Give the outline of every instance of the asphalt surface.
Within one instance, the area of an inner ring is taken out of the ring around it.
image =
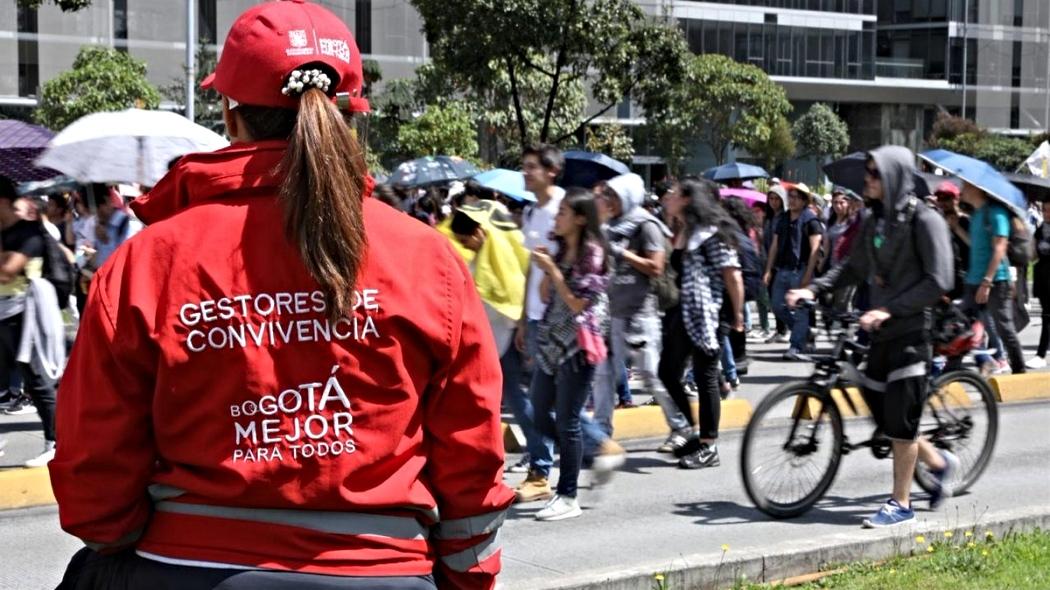
[[[514,506],[503,531],[504,558],[501,582],[506,588],[539,589],[569,574],[643,566],[656,570],[673,565],[678,556],[700,554],[720,555],[725,544],[729,552],[747,550],[771,552],[791,546],[792,542],[845,533],[864,537],[859,524],[889,496],[891,461],[875,459],[867,450],[845,456],[838,477],[823,502],[802,517],[787,521],[774,520],[753,509],[742,488],[739,464],[740,432],[725,432],[720,443],[721,467],[695,471],[681,471],[668,457],[651,451],[659,441],[638,441],[628,446],[629,460],[610,485],[598,490],[591,487],[587,471],[581,476],[580,500],[585,512],[581,518],[548,524],[532,519],[540,504]],[[998,512],[1026,506],[1043,506],[1050,513],[1050,430],[1050,403],[1001,405],[999,437],[992,464],[969,493],[950,500],[939,512],[927,512],[920,491],[916,496],[920,519],[934,526],[978,525]],[[54,588],[71,556],[81,544],[60,531],[54,507],[0,512],[0,589]],[[771,388],[788,379],[807,375],[808,365],[779,361],[784,345],[758,345],[751,348],[755,362],[737,395],[756,404]],[[10,440],[7,456],[0,460],[0,466],[15,466],[39,450],[42,440],[31,416],[0,418],[0,435]],[[870,434],[871,426],[865,419],[847,422],[847,434],[856,441]],[[1029,355],[1038,338],[1038,315],[1022,336]],[[515,485],[523,476],[508,475],[507,484]]]

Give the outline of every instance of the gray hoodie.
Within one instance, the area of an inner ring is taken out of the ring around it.
[[[872,338],[883,341],[929,328],[928,311],[954,284],[954,262],[949,230],[942,216],[920,199],[914,199],[914,154],[904,147],[885,146],[869,152],[880,173],[884,191],[884,200],[866,220],[847,258],[814,283],[814,292],[833,290],[843,286],[867,282],[871,289],[871,308],[887,308],[892,316]]]

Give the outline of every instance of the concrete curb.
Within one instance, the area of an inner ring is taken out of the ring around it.
[[[0,510],[23,508],[50,504],[54,504],[56,501],[51,489],[48,469],[42,467],[0,471]]]
[[[1050,399],[1050,374],[1037,372],[1018,375],[1011,375],[991,378],[989,381],[998,401],[1005,402],[1024,401],[1042,399]]]
[[[944,533],[951,530],[955,543],[962,543],[966,531],[972,531],[978,541],[983,540],[986,530],[999,537],[1010,532],[1031,531],[1037,529],[1050,530],[1050,504],[1044,506],[1012,510],[967,520],[958,517],[953,524],[946,515],[933,515],[945,521],[939,525],[928,520],[906,529],[882,530],[861,530],[833,535],[798,543],[788,550],[773,554],[750,551],[728,551],[722,554],[694,554],[636,567],[572,575],[550,583],[537,580],[523,581],[515,585],[501,586],[505,590],[650,590],[654,587],[654,575],[664,574],[664,587],[672,589],[708,588],[729,588],[742,579],[756,583],[772,583],[828,569],[833,566],[864,561],[881,561],[900,555],[910,555],[924,552],[928,543],[945,540]],[[922,545],[915,540],[918,535],[924,535],[927,541]]]

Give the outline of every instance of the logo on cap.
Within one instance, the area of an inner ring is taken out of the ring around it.
[[[291,56],[312,55],[315,49],[308,47],[309,42],[306,30],[288,30],[288,37],[290,48],[286,50],[286,55]]]
[[[339,39],[320,38],[319,41],[320,52],[324,55],[335,57],[346,63],[350,63],[350,49],[348,44],[345,40]]]

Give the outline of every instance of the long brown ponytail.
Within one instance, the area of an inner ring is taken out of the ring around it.
[[[308,271],[320,285],[327,298],[329,315],[332,319],[344,316],[351,311],[353,289],[364,258],[367,245],[363,215],[363,195],[368,171],[363,151],[339,110],[321,90],[314,88],[303,93],[296,122],[282,166],[285,179],[281,192],[287,237],[298,247]]]
[[[279,199],[283,205],[286,235],[298,248],[307,270],[320,285],[328,301],[328,315],[334,320],[351,312],[353,289],[365,256],[367,244],[363,216],[363,195],[368,171],[363,151],[341,112],[321,90],[312,87],[301,94],[299,111],[242,105],[238,109],[251,135],[257,140],[287,138],[289,143],[280,171],[285,176]]]

